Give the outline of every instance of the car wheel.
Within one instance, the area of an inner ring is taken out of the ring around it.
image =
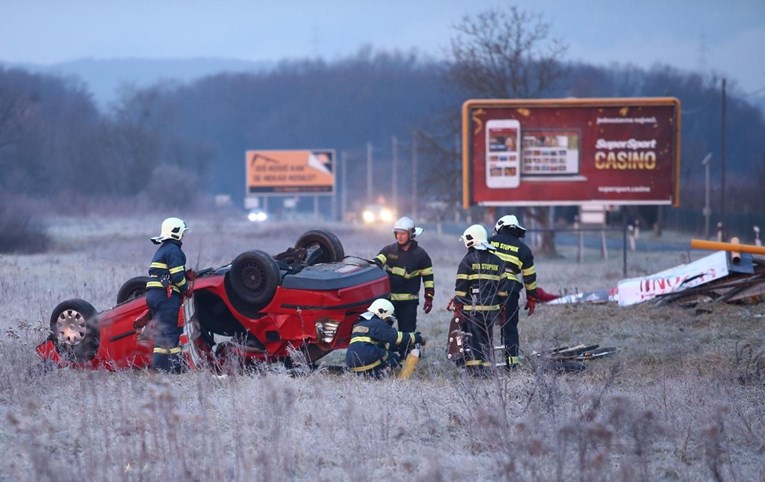
[[[233,260],[229,274],[231,288],[238,298],[247,303],[253,305],[256,310],[263,308],[271,301],[279,284],[281,276],[279,268],[275,260],[267,253],[257,250],[241,253]]]
[[[307,252],[305,261],[309,265],[321,263],[341,262],[345,256],[343,247],[341,242],[333,233],[323,230],[312,230],[304,233],[299,237],[294,248],[304,248]]]
[[[63,302],[55,307],[50,319],[50,329],[55,338],[54,344],[59,355],[64,361],[81,362],[87,362],[95,356],[99,346],[99,333],[97,327],[97,310],[89,303],[80,299],[72,299]]]
[[[119,304],[146,295],[146,284],[150,277],[147,276],[139,276],[130,279],[122,285],[117,294],[117,304]]]

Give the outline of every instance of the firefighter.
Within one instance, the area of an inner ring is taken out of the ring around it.
[[[402,217],[396,221],[393,227],[393,231],[396,242],[382,248],[373,261],[388,273],[390,282],[390,299],[394,306],[398,321],[398,329],[403,332],[415,332],[417,328],[417,310],[421,281],[424,286],[424,298],[423,311],[427,314],[432,310],[434,294],[434,273],[430,257],[414,238],[422,233],[422,228],[416,227],[413,220],[408,217]]]
[[[516,368],[519,363],[519,335],[518,331],[519,313],[519,298],[521,290],[525,287],[527,300],[524,308],[530,317],[534,312],[538,297],[537,293],[536,272],[532,250],[520,239],[525,237],[526,229],[520,225],[515,215],[505,215],[497,220],[490,242],[496,249],[496,254],[507,263],[510,271],[509,278],[511,282],[508,291],[508,299],[503,311],[504,318],[501,330],[502,342],[505,348],[506,366],[510,369]]]
[[[185,268],[186,257],[181,248],[184,235],[188,230],[186,223],[179,218],[169,217],[162,222],[160,235],[152,238],[152,243],[160,245],[155,253],[149,268],[149,279],[146,285],[147,291],[147,301],[154,324],[155,344],[153,355],[153,368],[158,371],[173,373],[181,373],[184,369],[181,353],[180,338],[183,329],[179,325],[179,312],[183,296],[191,296]]]
[[[464,364],[469,374],[477,376],[486,376],[494,365],[493,340],[493,327],[500,317],[500,311],[507,298],[508,275],[505,262],[495,254],[495,249],[488,243],[486,229],[478,224],[467,227],[461,238],[468,251],[459,264],[457,271],[454,296],[450,304],[456,314],[466,321],[467,341],[467,351]]]
[[[401,362],[401,356],[399,352],[400,348],[413,347],[417,344],[425,345],[426,340],[420,333],[402,332],[395,329],[392,325],[396,322],[394,305],[388,300],[381,298],[375,300],[360,317],[359,321],[354,325],[349,346],[346,352],[346,365],[352,372],[379,378],[390,373],[392,368],[400,366]]]

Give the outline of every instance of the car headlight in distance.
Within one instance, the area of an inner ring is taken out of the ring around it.
[[[317,337],[320,341],[327,344],[332,344],[336,335],[339,324],[340,323],[327,318],[323,318],[315,322],[315,325]]]
[[[364,210],[362,214],[362,218],[364,222],[365,223],[370,224],[375,222],[375,214],[370,210]]]
[[[262,222],[267,220],[268,216],[265,212],[261,211],[256,211],[258,212],[249,212],[248,217],[249,221],[254,222]]]
[[[385,208],[383,208],[380,212],[380,218],[382,222],[388,223],[393,222],[395,216],[392,210]]]

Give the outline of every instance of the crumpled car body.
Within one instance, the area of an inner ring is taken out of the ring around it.
[[[282,361],[288,366],[297,363],[312,364],[333,350],[347,348],[353,325],[374,299],[389,296],[388,276],[375,265],[364,259],[345,256],[341,242],[329,231],[313,230],[302,234],[294,247],[274,256],[256,250],[242,253],[226,266],[201,270],[192,281],[192,296],[185,299],[179,314],[179,323],[185,328],[181,341],[184,356],[188,365],[195,368],[208,367],[219,370],[265,362]],[[109,369],[151,367],[153,347],[152,330],[145,293],[145,277],[140,276],[127,281],[118,292],[117,305],[99,313],[88,302],[79,299],[65,300],[53,310],[50,322],[50,336],[35,349],[40,357],[60,366]]]

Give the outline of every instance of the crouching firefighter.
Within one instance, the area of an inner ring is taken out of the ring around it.
[[[158,371],[177,373],[184,371],[184,366],[181,354],[180,339],[183,329],[179,324],[179,312],[182,302],[182,297],[191,295],[185,272],[186,257],[181,248],[183,237],[188,228],[183,220],[172,217],[164,220],[161,225],[161,232],[159,236],[151,238],[152,243],[160,245],[153,258],[149,270],[149,279],[146,285],[147,291],[147,300],[154,326],[155,345],[153,353],[153,368]]]
[[[391,374],[392,369],[401,366],[401,351],[409,346],[413,347],[417,344],[425,345],[425,338],[419,333],[401,332],[392,327],[396,320],[392,303],[386,299],[381,298],[374,301],[360,317],[359,321],[354,325],[349,346],[347,350],[345,362],[349,370],[355,373],[368,375],[377,378]]]

